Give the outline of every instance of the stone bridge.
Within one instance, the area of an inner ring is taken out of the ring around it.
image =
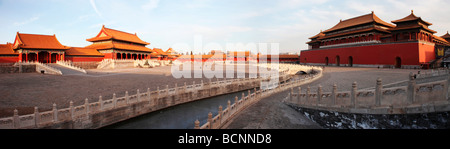
[[[242,111],[253,104],[264,98],[291,88],[305,84],[310,83],[322,77],[322,67],[314,67],[301,65],[287,64],[280,64],[280,69],[284,70],[287,74],[292,75],[296,74],[299,71],[303,71],[307,72],[311,74],[303,78],[294,80],[290,80],[281,84],[278,82],[266,84],[266,87],[262,87],[258,90],[254,89],[252,94],[249,89],[247,97],[243,93],[240,101],[238,97],[233,98],[233,105],[230,100],[224,110],[222,106],[219,106],[218,111],[218,115],[213,117],[211,111],[208,115],[208,119],[206,123],[201,125],[197,119],[194,123],[195,125],[195,129],[217,129],[221,128],[227,124],[234,117]]]

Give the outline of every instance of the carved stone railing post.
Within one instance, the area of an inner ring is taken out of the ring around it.
[[[151,99],[151,92],[150,88],[147,88],[147,99],[150,105]]]
[[[219,124],[223,123],[222,122],[223,112],[223,108],[220,104],[218,111],[219,117]]]
[[[306,103],[309,103],[310,99],[310,88],[311,87],[307,86],[306,97]]]
[[[357,87],[357,82],[353,82],[352,84],[351,97],[351,105],[352,107],[356,107],[356,103],[357,105],[356,101]]]
[[[203,90],[204,84],[203,80],[202,79],[201,81],[200,85],[201,83],[201,87]]]
[[[38,128],[40,123],[40,115],[38,109],[38,107],[35,107],[34,110],[35,126],[37,128]]]
[[[318,87],[317,97],[318,95],[317,99],[317,103],[315,104],[319,105],[322,99],[322,87],[320,84]]]
[[[169,85],[166,85],[166,90],[165,97],[168,97],[169,93]]]
[[[116,95],[117,94],[113,93],[112,101],[113,99],[112,103],[113,101],[113,108],[116,108],[117,106],[117,100]]]
[[[87,97],[85,100],[84,107],[85,105],[85,112],[88,117],[90,112],[89,105],[89,101]]]
[[[195,125],[194,129],[200,129],[199,123],[200,124],[199,120],[198,119],[195,121]]]
[[[160,90],[158,85],[157,87],[157,91],[156,89],[157,95],[157,99],[161,98],[160,97]]]
[[[103,111],[103,103],[102,96],[99,96],[99,103],[100,107],[99,110],[102,111]]]
[[[212,124],[213,126],[212,121],[212,113],[210,112],[209,111],[208,116],[209,128],[207,129],[212,129]]]
[[[301,105],[301,95],[300,97],[301,93],[301,87],[298,87],[297,101],[297,104],[300,105]]]
[[[415,93],[416,95],[415,91],[416,81],[415,81],[413,73],[411,72],[409,75],[409,80],[407,90],[407,100],[408,104],[411,104],[415,102]]]
[[[126,106],[127,105],[129,104],[129,95],[127,90],[125,93]]]
[[[333,85],[332,94],[332,98],[331,96],[332,102],[331,101],[332,105],[336,105],[336,102],[337,98],[336,100],[337,94],[337,86],[335,82]]]
[[[56,103],[54,103],[52,108],[53,114],[53,123],[59,122],[58,121],[58,114],[57,107]]]
[[[138,102],[142,101],[140,100],[141,96],[140,91],[141,90],[137,89],[137,102]]]
[[[294,93],[293,88],[290,88],[290,93],[288,94],[290,94],[289,98],[289,102],[291,102],[292,104],[293,100],[293,93],[294,95],[293,91]]]
[[[74,114],[74,108],[73,101],[70,101],[69,106],[71,118],[71,120],[74,120],[75,116],[74,118],[75,115]]]
[[[176,87],[174,87],[175,89],[175,95],[178,95],[178,86],[176,82],[174,86]]]
[[[13,117],[14,127],[16,129],[20,128],[20,119],[18,114],[18,110],[16,109],[14,109],[14,113]]]
[[[378,78],[376,82],[375,97],[375,105],[377,106],[381,106],[382,95],[382,91],[383,87],[382,84],[382,79],[380,78]]]

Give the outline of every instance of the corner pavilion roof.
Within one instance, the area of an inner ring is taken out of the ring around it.
[[[107,28],[103,25],[101,30],[97,36],[89,39],[87,39],[87,41],[94,42],[99,41],[103,41],[112,39],[130,42],[140,44],[147,45],[151,44],[149,43],[144,41],[139,38],[136,33],[134,34],[129,33],[121,31],[108,28]]]
[[[17,33],[14,44],[13,45],[13,49],[19,49],[17,48],[28,49],[48,49],[65,50],[71,48],[61,44],[57,39],[55,35],[46,35],[30,34],[26,34],[17,32]]]
[[[309,39],[313,39],[318,38],[325,36],[325,35],[322,30],[321,32],[314,36],[309,38]]]
[[[415,24],[411,25],[408,25],[400,27],[398,26],[394,28],[388,30],[391,30],[389,31],[400,30],[409,29],[422,28],[432,33],[437,33],[437,32],[433,30],[428,28],[428,26],[432,25],[432,23],[427,22],[421,19],[421,17],[418,17],[414,15],[413,11],[410,12],[412,13],[404,18],[398,20],[392,21],[390,22],[398,24],[402,22],[415,21],[422,22],[420,23]]]
[[[445,35],[441,36],[441,38],[448,39],[450,38],[450,35],[448,31],[447,32]]]
[[[414,15],[413,10],[412,10],[410,15],[409,15],[404,18],[398,20],[392,21],[390,22],[395,23],[396,23],[396,24],[400,22],[404,22],[417,20],[428,26],[432,25],[432,23],[427,22],[421,19],[421,17],[418,17]]]

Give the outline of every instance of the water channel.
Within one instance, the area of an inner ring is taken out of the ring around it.
[[[157,111],[146,114],[124,121],[109,126],[103,127],[106,129],[194,129],[194,122],[197,118],[202,125],[207,122],[208,113],[211,112],[214,116],[218,114],[218,108],[221,104],[224,110],[227,105],[229,99],[232,105],[236,96],[241,99],[243,92],[247,96],[248,94],[248,90],[245,91],[237,92],[213,97],[183,104],[171,107]],[[255,92],[251,89],[251,93]]]

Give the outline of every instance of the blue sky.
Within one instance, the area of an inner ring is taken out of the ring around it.
[[[95,37],[103,24],[107,27],[137,34],[142,40],[152,43],[147,47],[167,49],[177,43],[185,43],[194,47],[194,36],[199,35],[203,38],[203,44],[214,42],[225,48],[226,43],[279,43],[281,52],[298,52],[303,49],[307,49],[306,41],[321,30],[326,30],[338,23],[340,19],[346,19],[366,14],[374,11],[377,16],[387,22],[405,17],[413,10],[416,15],[433,24],[430,28],[437,31],[440,36],[450,29],[450,20],[448,16],[450,9],[442,9],[450,6],[450,0],[383,0],[371,1],[349,0],[69,0],[0,0],[0,17],[2,21],[0,25],[0,43],[13,42],[16,32],[39,34],[55,34],[62,44],[69,46],[86,46],[90,44],[85,39]],[[174,49],[184,53],[185,49]]]

